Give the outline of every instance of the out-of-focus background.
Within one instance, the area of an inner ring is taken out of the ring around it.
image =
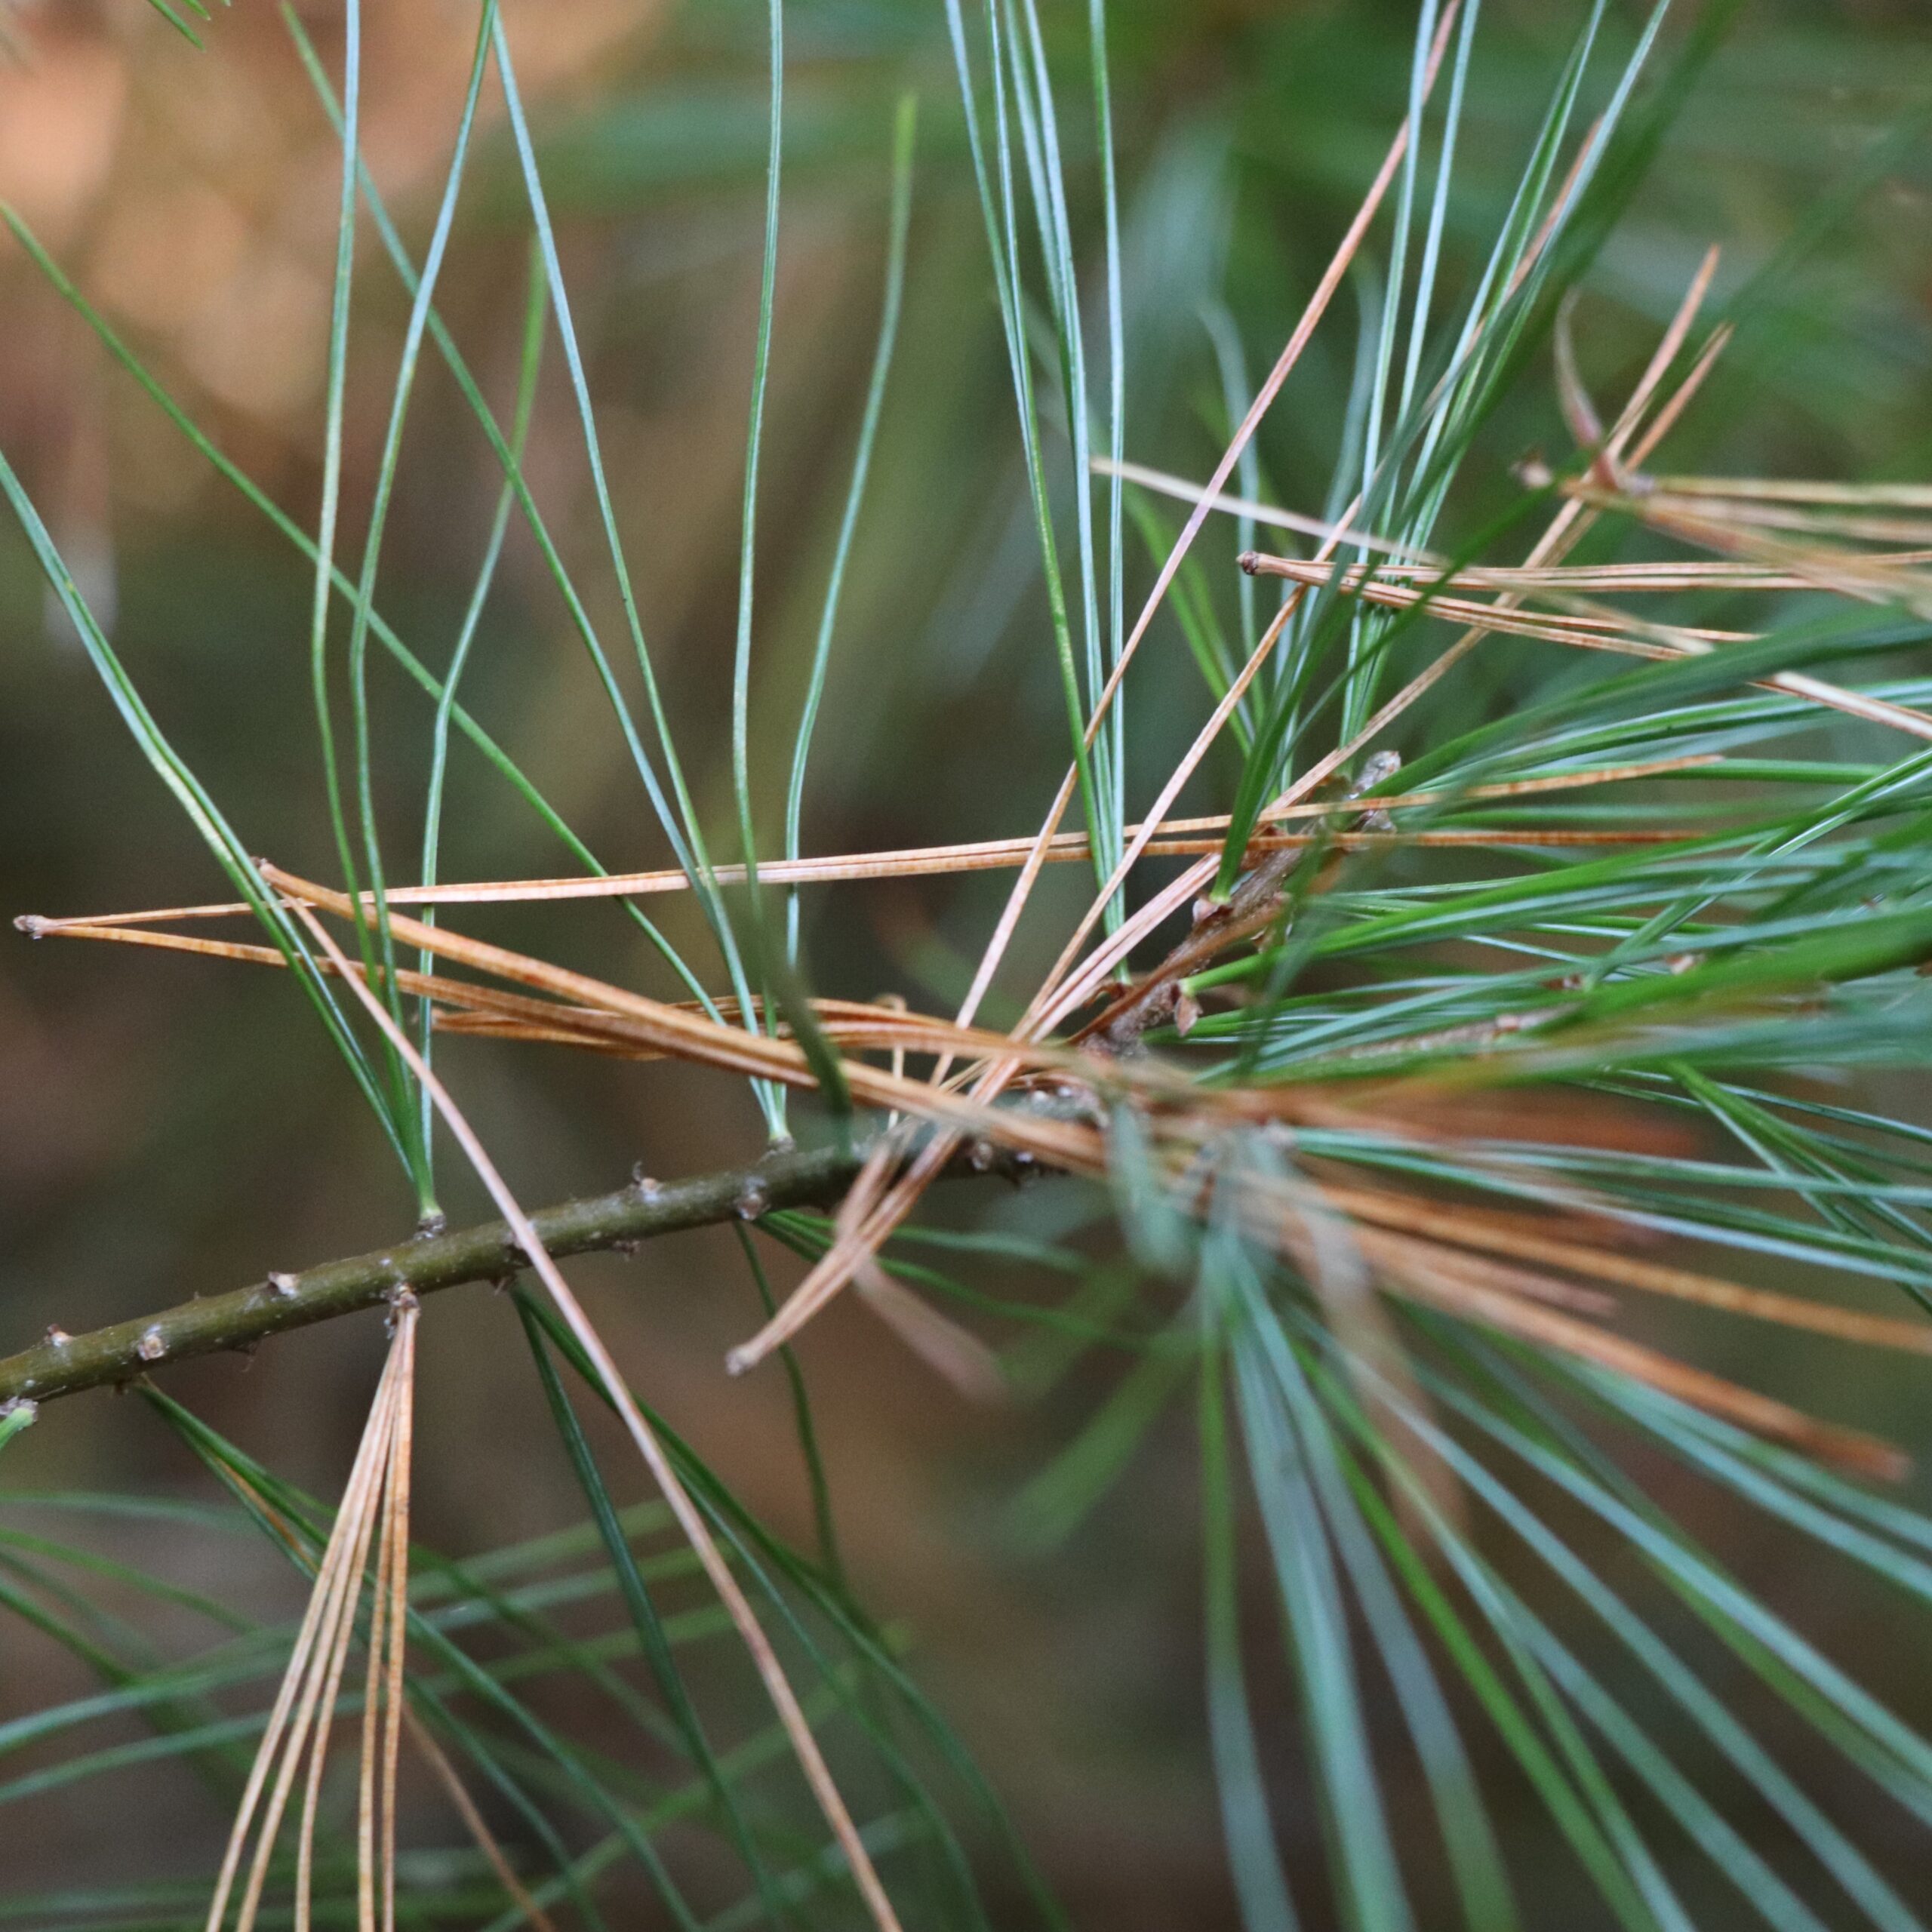
[[[938,0],[803,0],[788,8],[784,237],[778,281],[757,583],[756,778],[771,823],[835,531],[872,348],[895,100],[921,97],[913,243],[903,331],[807,796],[807,851],[841,851],[1016,834],[1037,823],[1065,755],[1003,349]],[[818,1401],[842,1528],[862,1594],[916,1632],[919,1669],[980,1755],[1079,1923],[1143,1927],[1232,1921],[1202,1730],[1193,1472],[1185,1437],[1157,1434],[1095,1519],[1044,1556],[1014,1534],[1011,1499],[1107,1386],[1102,1368],[1032,1407],[976,1407],[859,1315],[835,1309],[801,1351]],[[45,943],[0,944],[0,1353],[52,1323],[75,1331],[399,1237],[413,1205],[367,1109],[290,986],[223,964]],[[728,703],[764,189],[765,11],[746,0],[506,0],[596,400],[613,494],[686,765],[712,823],[729,822]],[[1724,248],[1718,296],[1773,277],[1676,454],[1683,467],[1823,475],[1922,475],[1932,437],[1932,170],[1906,118],[1932,110],[1932,21],[1916,0],[1774,0],[1747,7],[1611,245],[1577,319],[1587,374],[1611,395],[1627,383],[1711,242]],[[299,519],[313,521],[339,151],[280,12],[255,0],[217,10],[198,51],[138,0],[46,0],[0,11],[0,193],[225,451]],[[1238,345],[1251,380],[1275,353],[1403,111],[1414,8],[1399,0],[1123,0],[1109,13],[1126,233],[1131,456],[1199,476],[1211,466],[1226,417],[1223,354]],[[195,762],[251,848],[298,869],[331,869],[310,718],[306,567],[263,518],[210,470],[11,242],[0,242],[0,435],[164,727]],[[22,544],[0,536],[0,910],[50,914],[223,896],[222,882],[112,712]],[[526,1201],[617,1184],[636,1161],[664,1176],[749,1155],[761,1127],[743,1088],[672,1069],[594,1066],[543,1050],[451,1043],[445,1064]],[[728,1381],[722,1351],[755,1324],[756,1300],[728,1237],[690,1237],[574,1271],[617,1352],[709,1460],[787,1534],[810,1512],[776,1374]],[[422,1340],[418,1528],[453,1552],[489,1548],[574,1518],[580,1509],[506,1304],[472,1289],[430,1304]],[[615,867],[667,863],[622,744],[528,535],[513,528],[466,700]],[[487,449],[445,372],[426,358],[383,562],[380,601],[432,664],[448,657],[499,483]],[[257,1456],[331,1494],[346,1467],[381,1355],[373,1318],[173,1374],[168,1387]],[[441,182],[475,28],[458,0],[374,0],[366,10],[365,143],[371,171],[420,250]],[[956,1000],[1004,882],[998,879],[821,888],[807,903],[815,986]],[[41,1801],[0,1890],[199,1867],[223,1822],[191,1779],[137,1772]],[[1447,245],[1459,270],[1484,245],[1580,6],[1488,0]],[[500,411],[513,394],[527,273],[525,208],[494,83],[486,93],[442,312]],[[206,1480],[139,1404],[102,1394],[54,1407],[9,1453],[8,1487],[205,1494]],[[1345,408],[1361,288],[1340,303],[1261,441],[1266,485],[1283,503],[1319,509]],[[406,315],[407,300],[365,228],[350,355],[346,551],[355,554]],[[546,360],[527,463],[552,525],[614,626],[618,608],[554,345]],[[543,829],[478,761],[457,751],[444,869],[452,878],[571,869]],[[263,1546],[122,1525],[122,1555],[256,1611],[291,1608],[294,1574]],[[377,782],[398,876],[419,831],[430,708],[379,664]],[[653,990],[665,971],[607,909],[474,924]],[[1165,737],[1184,741],[1203,709],[1198,677],[1171,627],[1134,691],[1145,780]],[[1932,1447],[1907,1374],[1755,1343],[1789,1377],[1843,1378],[1858,1367],[1861,1419]],[[1870,1660],[1881,1607],[1872,1595],[1782,1576],[1780,1602],[1807,1631]],[[85,1682],[80,1667],[15,1624],[0,1639],[0,1721]],[[1537,368],[1487,441],[1493,475],[1540,443],[1561,443],[1548,371]],[[1074,220],[1083,260],[1096,260],[1098,202],[1086,124],[1069,114]],[[1071,88],[1084,59],[1086,9],[1042,9]],[[1873,1686],[1924,1712],[1907,1660],[1871,1662]],[[1746,1572],[1770,1573],[1777,1548],[1706,1527]],[[339,72],[340,9],[296,11]],[[446,1164],[454,1217],[481,1198]]]

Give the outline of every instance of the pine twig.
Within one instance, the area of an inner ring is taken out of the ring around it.
[[[294,1274],[272,1273],[265,1281],[74,1336],[53,1328],[39,1344],[0,1361],[0,1406],[48,1401],[103,1386],[122,1385],[172,1362],[215,1352],[248,1349],[273,1334],[387,1304],[404,1289],[421,1296],[472,1281],[504,1280],[525,1264],[509,1225],[499,1219],[457,1231],[417,1238]],[[870,1149],[863,1143],[852,1148],[780,1151],[751,1164],[669,1183],[640,1181],[608,1194],[565,1202],[534,1212],[531,1218],[546,1248],[555,1257],[617,1250],[665,1234],[758,1217],[774,1209],[829,1207],[841,1198]],[[953,1164],[955,1174],[1021,1173],[1024,1168],[999,1150],[982,1146]]]

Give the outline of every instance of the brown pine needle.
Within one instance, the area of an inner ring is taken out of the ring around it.
[[[1726,322],[1712,331],[1678,388],[1659,410],[1654,419],[1629,452],[1632,464],[1639,466],[1652,454],[1687,409],[1734,337],[1734,325]]]
[[[395,975],[400,991],[438,1003],[438,1030],[593,1046],[645,1060],[669,1057],[669,1051],[604,1008],[528,998],[481,985],[404,968]],[[1004,1035],[970,1029],[907,1010],[829,998],[809,1002],[828,1038],[857,1049],[928,1054],[1007,1051],[1011,1044]],[[285,970],[287,960],[275,947],[152,931],[148,928],[72,921],[49,926],[46,936],[149,947]],[[663,1010],[704,1023],[703,1010],[695,1002],[676,1002]],[[719,1016],[728,1023],[741,1018],[739,1002],[728,997],[715,1002]],[[1029,1057],[1038,1066],[1065,1065],[1066,1057],[1041,1048]],[[325,977],[340,977],[333,961],[317,962]],[[752,1014],[762,1017],[762,1002],[754,998]],[[363,968],[352,961],[352,972],[365,978]],[[782,1020],[777,1038],[789,1037]],[[543,962],[519,955],[534,967]]]
[[[1932,611],[1932,577],[1915,568],[1921,552],[1854,551],[1818,539],[1838,534],[1817,525],[1794,524],[1809,543],[1767,534],[1734,510],[1723,515],[1707,512],[1700,504],[1685,509],[1668,498],[1644,499],[1643,519],[1660,532],[1720,554],[1736,554],[1781,564],[1811,587],[1869,602],[1903,604],[1922,617]]]
[[[1465,1319],[1472,1319],[1611,1368],[1700,1409],[1734,1421],[1767,1438],[1782,1441],[1814,1457],[1864,1475],[1897,1481],[1909,1472],[1909,1460],[1892,1445],[1861,1431],[1820,1421],[1776,1400],[1552,1308],[1479,1285],[1464,1277],[1414,1263],[1392,1286]]]
[[[409,1735],[449,1798],[462,1822],[505,1890],[536,1932],[558,1932],[558,1928],[521,1881],[497,1838],[446,1755],[412,1709],[405,1706],[403,1716]]]
[[[257,1844],[238,1905],[235,1932],[250,1932],[256,1919],[274,1845],[312,1724],[318,1753],[325,1746],[329,1716],[348,1643],[392,1448],[401,1352],[392,1345],[294,1644],[238,1808],[206,1922],[208,1932],[220,1932],[251,1834]],[[305,1801],[305,1831],[298,1857],[297,1917],[306,1925],[313,1808]]]
[[[997,1401],[1006,1396],[1007,1384],[995,1352],[911,1289],[886,1273],[876,1261],[869,1261],[859,1270],[854,1284],[863,1302],[891,1327],[907,1347],[961,1394],[982,1404]]]
[[[1406,610],[1426,601],[1429,613],[1447,623],[1477,623],[1498,632],[1653,657],[1682,654],[1671,643],[1715,645],[1755,641],[1755,633],[1672,626],[1633,632],[1620,617],[1533,613],[1434,592],[1428,586],[1389,582],[1357,571],[1338,586],[1345,593],[1389,608]],[[1251,552],[1241,558],[1241,567],[1252,574],[1285,578],[1312,587],[1328,583],[1335,574],[1321,565]]]
[[[322,1648],[323,1672],[311,1740],[298,1835],[294,1923],[297,1932],[309,1932],[312,1924],[314,1842],[324,1772],[339,1690],[355,1635],[355,1620],[371,1537],[377,1558],[371,1641],[370,1682],[372,1691],[381,1684],[384,1646],[379,1632],[391,1571],[389,1536],[395,1494],[397,1448],[413,1378],[413,1309],[398,1314],[389,1355],[394,1372],[386,1380],[383,1444],[369,1522],[353,1567],[346,1571],[337,1603],[334,1628]],[[371,1817],[365,1812],[358,1829],[358,1900],[369,1897],[379,1859]],[[364,1717],[365,1754],[374,1742],[377,1712],[365,1703]],[[373,1913],[366,1913],[358,1932],[375,1932]],[[272,1848],[272,1834],[265,1834],[257,1860]],[[384,1869],[393,1862],[392,1844]]]
[[[1656,779],[1724,762],[1714,752],[1470,786],[1465,792],[1401,792],[1360,800],[1323,800],[1269,808],[1254,843],[1260,850],[1297,850],[1316,841],[1313,836],[1269,830],[1285,821],[1501,798],[1524,798],[1639,779]],[[761,884],[818,884],[857,879],[915,879],[962,872],[1001,872],[1025,863],[1032,838],[983,838],[958,844],[758,863]],[[389,906],[499,906],[583,898],[643,898],[691,890],[690,873],[667,868],[659,871],[596,873],[557,879],[485,879],[446,884],[393,884],[382,896]],[[1621,831],[1465,831],[1331,833],[1324,842],[1360,851],[1391,844],[1464,844],[1503,850],[1524,844],[1622,844],[1635,835]],[[241,917],[254,908],[235,898],[198,906],[166,906],[55,918],[29,911],[13,922],[32,939],[51,939],[74,929]],[[1148,858],[1172,858],[1219,850],[1217,833],[1227,832],[1227,813],[1157,823],[1144,851]],[[1045,864],[1084,862],[1091,851],[1085,832],[1060,832],[1045,853]],[[743,866],[714,866],[719,885],[744,881]],[[362,893],[365,912],[375,911],[375,896]],[[1137,836],[1145,828],[1128,824],[1128,836]]]
[[[1118,478],[1191,505],[1205,505],[1210,510],[1313,537],[1326,542],[1426,561],[1432,553],[1413,549],[1370,533],[1338,525],[1321,518],[1217,491],[1146,465],[1097,456],[1089,460],[1094,474]]]
[[[1716,273],[1721,255],[1718,245],[1709,245],[1604,447],[1611,461],[1619,460],[1641,426],[1690,336]],[[1729,339],[1728,326],[1717,331],[1644,435],[1638,448],[1647,451],[1662,441],[1680,411],[1703,381],[1709,366]]]
[[[1897,482],[1857,484],[1776,478],[1698,476],[1662,476],[1654,479],[1656,488],[1670,494],[1768,501],[1847,506],[1871,506],[1932,510],[1932,485]]]
[[[1919,567],[1928,561],[1924,550],[1857,551],[1829,541],[1832,537],[1924,545],[1932,542],[1932,525],[1784,511],[1719,497],[1673,494],[1646,476],[1619,476],[1611,487],[1597,479],[1563,481],[1560,485],[1571,501],[1629,515],[1660,533],[1693,546],[1798,577],[1805,586],[1868,601],[1902,604],[1921,616],[1932,612],[1932,577]],[[1534,480],[1552,480],[1542,467],[1531,464],[1524,472]]]
[[[1427,598],[1429,611],[1447,621],[1478,623],[1485,629],[1579,647],[1657,659],[1702,654],[1721,645],[1752,641],[1752,634],[1652,625],[1630,629],[1615,619],[1592,616],[1527,615],[1459,598],[1431,595],[1423,589],[1365,578],[1349,589],[1365,601],[1395,608],[1410,608]],[[1932,715],[1795,673],[1775,672],[1749,682],[1758,688],[1783,691],[1854,715],[1884,724],[1921,739],[1932,740]],[[1291,579],[1304,585],[1327,581],[1331,573],[1315,565],[1248,552],[1241,561],[1251,572]],[[1647,511],[1647,520],[1660,521],[1658,513]]]
[[[732,1026],[526,955],[458,935],[447,928],[428,926],[398,914],[389,922],[395,937],[496,976],[535,987],[595,1010],[578,1021],[659,1048],[677,1058],[806,1089],[817,1087],[817,1076],[798,1044]],[[1104,1163],[1094,1131],[1023,1109],[1001,1109],[860,1061],[848,1060],[842,1070],[854,1097],[869,1105],[912,1112],[1077,1172],[1098,1172]],[[264,863],[263,873],[306,917],[318,905],[346,918],[352,910],[347,897]],[[1029,1053],[1043,1069],[1063,1063],[1063,1050],[1032,1048]],[[371,998],[360,974],[351,969],[344,977],[360,1000]],[[993,1035],[1000,1051],[1011,1052],[1011,1042]],[[341,972],[344,964],[332,943],[329,949]]]
[[[408,1615],[408,1552],[414,1411],[414,1360],[419,1305],[413,1294],[397,1297],[392,1309],[393,1347],[400,1355],[393,1444],[388,1463],[379,1539],[377,1574],[371,1617],[358,1801],[358,1932],[375,1932],[374,1875],[380,1872],[382,1932],[395,1932],[396,1789],[404,1702],[403,1678]]]
[[[1446,1279],[1599,1318],[1613,1315],[1618,1307],[1614,1297],[1601,1291],[1584,1287],[1545,1274],[1380,1229],[1355,1225],[1352,1233],[1361,1251],[1389,1278],[1398,1278],[1407,1270],[1425,1266]]]
[[[1543,593],[1685,593],[1709,590],[1726,592],[1804,590],[1812,587],[1812,580],[1794,572],[1772,570],[1746,562],[1692,561],[1543,568],[1469,566],[1451,572],[1438,566],[1389,562],[1370,566],[1352,565],[1341,575],[1341,586],[1352,592],[1364,580],[1383,580],[1429,585],[1451,584],[1469,590],[1521,589]],[[1932,550],[1890,552],[1869,557],[1870,563],[1906,567],[1932,563]]]
[[[1607,1247],[1561,1238],[1527,1224],[1513,1224],[1491,1214],[1377,1190],[1327,1183],[1324,1192],[1334,1205],[1358,1220],[1485,1253],[1511,1257],[1539,1266],[1858,1343],[1932,1355],[1932,1324],[1881,1316],[1741,1284],[1662,1263],[1650,1262]]]
[[[1025,837],[759,863],[760,881],[774,885],[908,878],[1009,868],[1023,864],[1038,841]],[[691,890],[691,875],[678,869],[626,873],[389,888],[384,901],[392,906],[505,903],[651,896]],[[1378,795],[1374,804],[1381,810],[1530,796],[1660,777],[1722,764],[1720,754],[1699,754],[1484,784],[1456,793],[1421,792]],[[243,916],[253,910],[245,902],[233,901],[68,917],[23,915],[14,924],[31,937],[54,937],[75,931]],[[1227,814],[1209,814],[1157,821],[1148,850],[1150,857],[1216,849],[1229,822]],[[1361,805],[1339,800],[1303,801],[1272,806],[1261,816],[1263,826],[1360,813]],[[1548,841],[1557,834],[1439,832],[1402,835],[1414,842],[1509,845]],[[1045,851],[1044,863],[1084,862],[1091,850],[1085,833],[1057,834]],[[712,869],[722,886],[743,881],[743,868],[721,865]],[[1562,835],[1566,841],[1620,837],[1620,834]],[[1386,844],[1391,835],[1336,835],[1339,836]],[[1131,838],[1146,829],[1137,823],[1124,828]],[[1258,839],[1263,845],[1278,835],[1264,829]],[[364,893],[361,904],[373,910],[374,895]]]

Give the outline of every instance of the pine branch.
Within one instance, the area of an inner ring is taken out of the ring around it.
[[[55,1327],[36,1346],[0,1361],[0,1413],[16,1403],[45,1401],[99,1386],[125,1384],[157,1368],[198,1355],[252,1348],[266,1337],[388,1303],[406,1290],[418,1297],[469,1282],[504,1280],[525,1264],[507,1223],[496,1220],[459,1231],[416,1237],[371,1253],[325,1263],[298,1274],[271,1273],[264,1281],[72,1337]],[[862,1142],[851,1147],[776,1152],[754,1163],[672,1183],[641,1181],[614,1192],[539,1210],[530,1217],[546,1247],[555,1257],[623,1248],[658,1235],[758,1216],[774,1209],[831,1206],[844,1192],[870,1149]],[[954,1163],[948,1172],[961,1174],[1004,1172],[1012,1164],[999,1151],[983,1145]]]

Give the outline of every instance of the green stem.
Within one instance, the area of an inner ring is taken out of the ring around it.
[[[390,1303],[405,1291],[420,1296],[473,1281],[503,1280],[527,1265],[507,1223],[498,1220],[433,1237],[411,1238],[373,1252],[321,1265],[73,1337],[53,1328],[39,1344],[0,1361],[0,1439],[4,1439],[10,1404],[45,1401],[96,1387],[125,1384],[177,1360],[253,1346],[269,1336]],[[556,1257],[626,1247],[660,1235],[756,1217],[777,1209],[831,1206],[843,1195],[871,1149],[868,1141],[844,1146],[774,1153],[746,1165],[668,1183],[645,1183],[535,1211],[530,1218],[546,1250]],[[1020,1171],[1001,1159],[980,1170],[963,1155],[943,1172],[956,1176]]]

